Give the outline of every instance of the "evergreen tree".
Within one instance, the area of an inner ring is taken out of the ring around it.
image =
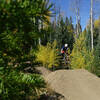
[[[74,38],[74,27],[73,26],[71,16],[69,20],[67,16],[65,21],[63,17],[62,16],[59,20],[59,16],[56,24],[53,22],[50,27],[51,27],[50,35],[51,41],[51,42],[55,40],[57,40],[58,44],[59,44],[58,47],[61,48],[66,42],[68,44],[70,49],[72,50],[73,46]]]
[[[80,22],[81,21],[78,21],[78,25],[76,24],[75,28],[75,32],[77,36],[78,38],[79,36],[82,32],[82,28]],[[77,31],[78,29],[78,33],[80,34],[77,34]],[[78,27],[79,28],[77,28],[77,27]]]
[[[86,35],[85,31],[81,34],[80,34],[79,38],[76,38],[76,39],[71,55],[71,66],[74,70],[75,69],[81,68],[88,69],[90,72],[92,68],[93,59],[94,57],[93,56],[93,52],[89,52],[91,51],[87,50],[86,45]]]
[[[26,67],[32,66],[32,64],[35,59],[34,53],[36,49],[36,47],[38,43],[38,39],[41,35],[39,34],[43,31],[38,30],[40,21],[46,23],[44,22],[48,23],[48,19],[47,17],[51,15],[50,10],[51,12],[52,4],[48,5],[49,1],[48,3],[47,0],[0,0],[0,99],[3,100],[29,100],[29,96],[33,96],[33,98],[31,99],[37,100],[37,98],[40,94],[39,93],[41,90],[43,86],[44,89],[45,83],[43,79],[43,78],[36,74],[30,74],[24,73]],[[27,62],[28,61],[31,63],[27,64]]]
[[[98,38],[98,44],[97,42],[96,48],[94,52],[94,64],[93,62],[94,66],[92,72],[96,74],[96,75],[100,77],[100,34]]]

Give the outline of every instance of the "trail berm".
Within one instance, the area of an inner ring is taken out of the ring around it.
[[[46,72],[46,75],[44,77],[45,79],[53,90],[63,95],[66,99],[67,100],[100,100],[100,78],[99,78],[86,70],[82,69],[78,69],[80,70],[56,70],[58,71],[48,73],[48,76]]]

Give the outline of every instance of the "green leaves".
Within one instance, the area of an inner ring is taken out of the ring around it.
[[[2,76],[0,73],[0,94],[3,100],[7,99],[8,100],[14,100],[12,99],[17,98],[17,100],[20,100],[21,98],[25,100],[26,100],[27,95],[31,95],[35,96],[38,95],[36,96],[40,95],[35,91],[37,89],[39,91],[45,87],[45,83],[42,77],[39,76],[41,75],[34,74],[30,74],[20,73],[16,71],[11,70],[7,72],[7,71],[6,69],[6,74],[2,74]],[[1,69],[0,71],[1,73]],[[24,94],[24,98],[23,96]]]
[[[36,54],[36,58],[37,56],[36,61],[41,62],[44,67],[51,68],[59,66],[59,61],[60,55],[59,57],[57,50],[59,49],[56,48],[57,44],[57,43],[55,40],[52,44],[50,43],[47,44],[47,46],[42,46],[44,45],[39,46],[39,49],[37,53]]]
[[[48,2],[45,0],[0,0],[0,96],[0,100],[29,100],[26,98],[33,95],[35,98],[37,100],[37,98],[36,97],[40,94],[36,91],[40,91],[42,90],[40,89],[45,87],[45,83],[42,77],[39,76],[41,75],[33,74],[28,74],[22,73],[24,68],[28,66],[32,66],[33,60],[35,59],[34,55],[32,55],[30,54],[31,50],[36,50],[36,47],[38,43],[38,39],[41,32],[42,33],[44,29],[39,29],[40,25],[40,20],[42,24],[43,23],[51,21],[49,19],[48,21],[47,15],[49,18],[52,13],[51,10],[52,5]],[[29,65],[24,63],[28,61],[32,63]],[[2,66],[3,69],[1,69]]]
[[[59,45],[57,46],[61,49],[64,44],[67,43],[69,48],[71,49],[69,50],[72,50],[74,41],[74,29],[71,18],[69,20],[67,16],[66,19],[66,21],[63,17],[59,16],[57,21],[55,24],[55,20],[51,25],[50,27],[49,25],[49,32],[50,34],[48,39],[51,43],[52,42],[56,39]]]
[[[81,33],[78,39],[77,37],[76,39],[71,55],[71,67],[74,69],[83,69],[81,68],[88,69],[90,72],[91,70],[91,69],[93,65],[92,66],[94,57],[93,54],[93,52],[88,51],[86,47],[86,33]]]

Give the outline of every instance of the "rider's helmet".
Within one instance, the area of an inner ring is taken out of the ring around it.
[[[65,44],[65,47],[68,47],[68,44]]]

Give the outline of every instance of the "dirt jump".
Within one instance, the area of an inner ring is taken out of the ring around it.
[[[53,72],[49,72],[47,76],[47,72],[46,74],[44,78],[45,78],[45,79],[48,83],[52,89],[58,93],[62,94],[65,98],[65,100],[100,100],[100,78],[97,77],[89,72],[85,70],[81,69],[82,70],[60,70]],[[43,73],[43,70],[42,71]]]

